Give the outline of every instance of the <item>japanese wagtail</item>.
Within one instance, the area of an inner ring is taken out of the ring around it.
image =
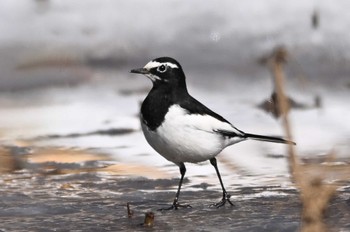
[[[179,166],[181,176],[175,198],[170,209],[177,209],[182,206],[191,207],[188,205],[183,205],[179,204],[179,198],[181,186],[186,172],[185,162],[196,163],[209,160],[215,169],[222,188],[223,194],[221,201],[212,205],[216,207],[221,207],[227,202],[233,205],[222,181],[215,157],[226,147],[245,140],[250,139],[269,142],[291,144],[296,144],[279,137],[268,136],[246,133],[238,129],[220,115],[214,112],[191,96],[188,92],[187,88],[185,75],[181,66],[175,59],[168,57],[160,57],[149,62],[142,68],[131,70],[131,73],[143,74],[149,78],[154,85],[142,104],[140,117],[142,129],[147,142],[161,155],[168,160]]]

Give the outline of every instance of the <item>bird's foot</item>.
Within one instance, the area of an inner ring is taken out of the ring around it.
[[[192,206],[190,205],[184,205],[177,203],[179,202],[174,202],[171,206],[167,208],[163,208],[159,209],[159,211],[172,210],[176,210],[180,208],[192,208]]]
[[[234,205],[230,200],[231,195],[227,194],[227,192],[225,192],[221,201],[220,202],[211,204],[210,206],[213,207],[219,208],[225,205],[227,201],[231,206],[235,206]]]

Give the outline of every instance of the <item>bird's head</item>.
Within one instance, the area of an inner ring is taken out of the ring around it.
[[[153,60],[149,62],[142,68],[135,69],[131,70],[131,73],[142,74],[146,76],[152,81],[154,85],[164,85],[179,86],[183,85],[186,86],[185,81],[185,76],[181,66],[175,59],[168,57],[161,57]]]

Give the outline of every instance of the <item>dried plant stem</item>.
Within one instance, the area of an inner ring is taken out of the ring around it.
[[[302,166],[297,156],[294,146],[290,143],[288,146],[288,159],[289,169],[292,180],[300,191],[300,197],[303,206],[302,211],[302,231],[307,232],[318,232],[327,231],[326,226],[323,221],[325,209],[326,209],[330,200],[334,196],[337,186],[329,184],[324,184],[322,178],[318,177],[310,177],[302,170]],[[288,116],[288,111],[289,107],[284,88],[284,81],[285,79],[283,69],[283,65],[286,61],[286,57],[287,53],[285,49],[280,48],[275,50],[274,55],[270,58],[268,63],[272,71],[275,81],[275,91],[277,92],[278,104],[281,114],[282,121],[286,136],[288,140],[293,140],[292,136],[291,127]]]
[[[272,69],[274,77],[276,90],[278,99],[278,107],[282,113],[281,118],[283,126],[287,139],[292,141],[293,140],[292,136],[291,127],[288,116],[287,112],[288,112],[289,107],[286,95],[285,96],[284,83],[285,79],[283,69],[283,62],[278,59],[270,59],[270,65]],[[296,181],[297,173],[298,173],[299,161],[297,158],[293,144],[288,144],[288,158],[289,170],[291,174],[294,181]]]

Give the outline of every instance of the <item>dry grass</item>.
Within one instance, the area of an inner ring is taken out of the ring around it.
[[[150,167],[145,165],[141,165],[127,164],[123,163],[125,164],[118,164],[112,165],[102,168],[97,169],[96,171],[101,172],[106,172],[113,175],[124,175],[139,176],[143,176],[149,178],[155,179],[164,178],[170,178],[169,174],[154,167]]]
[[[166,172],[156,168],[143,165],[139,165],[123,163],[113,164],[102,167],[62,168],[62,165],[57,165],[59,164],[82,163],[92,161],[110,161],[111,159],[108,155],[91,152],[83,149],[55,148],[56,147],[40,148],[35,148],[30,154],[18,156],[12,154],[11,149],[3,147],[0,147],[0,173],[10,173],[22,168],[26,168],[28,163],[34,163],[39,165],[39,168],[31,171],[38,171],[44,175],[52,175],[75,174],[90,172],[103,172],[111,175],[130,176],[142,176],[155,179],[160,178],[168,178],[169,174]]]
[[[68,54],[37,54],[34,56],[32,56],[24,59],[18,64],[16,68],[19,70],[25,70],[42,68],[53,67],[57,67],[80,66],[82,63],[81,58]]]
[[[334,175],[334,173],[344,179],[349,177],[349,169],[348,165],[343,167],[335,166],[326,166],[318,164],[308,165],[303,165],[296,154],[295,147],[292,145],[288,145],[288,161],[290,174],[293,181],[300,192],[300,198],[303,206],[301,214],[302,218],[302,231],[312,232],[315,231],[320,232],[327,231],[327,227],[324,222],[324,215],[330,200],[335,194],[338,186],[334,184],[328,184],[324,182],[324,178],[329,175]],[[284,87],[285,75],[284,77],[283,65],[286,64],[288,52],[284,49],[279,48],[275,50],[274,55],[269,58],[268,64],[272,71],[275,81],[279,107],[282,112],[282,121],[287,139],[293,140],[290,121],[288,117],[288,102],[286,98]],[[322,173],[324,174],[320,176],[316,174]]]
[[[164,172],[153,167],[149,167],[145,165],[138,165],[122,163],[114,164],[103,167],[90,168],[68,169],[57,168],[53,165],[45,166],[45,163],[79,163],[91,161],[107,161],[111,159],[108,155],[89,152],[85,150],[64,149],[58,148],[42,148],[36,150],[31,154],[26,157],[29,162],[33,163],[44,164],[41,168],[44,174],[76,174],[84,172],[103,172],[108,173],[112,175],[131,176],[144,176],[148,178],[164,178],[168,177],[168,174]]]
[[[75,169],[58,168],[54,165],[50,165],[42,166],[40,169],[41,174],[46,175],[61,175],[70,174],[91,173],[95,173],[99,172],[104,173],[108,173],[109,175],[124,176],[141,176],[152,179],[156,179],[169,178],[169,176],[167,173],[152,167],[150,167],[143,165],[138,165],[122,163],[111,165],[104,167],[83,168]]]
[[[27,156],[27,160],[34,163],[56,162],[57,163],[74,163],[92,161],[104,160],[108,160],[110,159],[107,155],[91,153],[84,150],[65,149],[55,148],[44,148],[40,149],[36,149],[34,153]]]

